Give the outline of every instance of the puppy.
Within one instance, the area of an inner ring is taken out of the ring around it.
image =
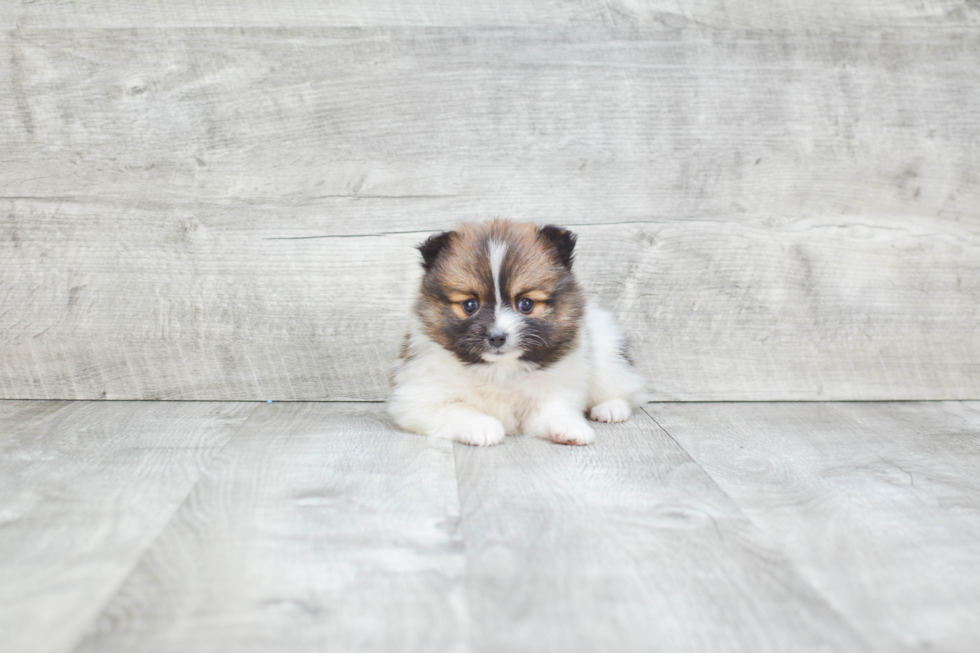
[[[424,274],[403,350],[395,368],[389,413],[400,428],[473,445],[493,445],[502,442],[506,434],[522,433],[563,444],[586,445],[594,442],[594,432],[584,415],[601,422],[624,422],[643,400],[642,381],[625,358],[623,336],[608,312],[588,303],[572,272],[575,235],[561,228],[497,220],[483,224],[465,224],[453,231],[433,235],[420,245]]]

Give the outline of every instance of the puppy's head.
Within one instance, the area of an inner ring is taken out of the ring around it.
[[[427,334],[465,363],[481,364],[518,359],[545,367],[557,361],[575,346],[584,310],[584,296],[571,271],[575,237],[571,232],[551,225],[539,228],[534,225],[496,220],[485,224],[465,224],[453,231],[434,235],[419,246],[423,259],[424,274],[415,310]]]

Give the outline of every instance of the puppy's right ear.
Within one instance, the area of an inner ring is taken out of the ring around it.
[[[426,241],[417,246],[423,257],[422,265],[423,269],[427,272],[433,267],[439,254],[449,243],[455,232],[444,232],[430,236]]]

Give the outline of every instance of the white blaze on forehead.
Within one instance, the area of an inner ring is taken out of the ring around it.
[[[496,303],[495,308],[495,328],[503,331],[509,337],[504,349],[510,349],[518,346],[518,336],[521,331],[523,324],[521,317],[508,306],[503,305],[500,281],[500,275],[503,262],[507,249],[507,244],[492,239],[489,244],[489,256],[494,285]]]
[[[502,300],[500,286],[500,272],[503,260],[507,250],[507,244],[492,240],[489,242],[489,256],[494,286],[496,303],[495,310],[496,316],[500,315]]]

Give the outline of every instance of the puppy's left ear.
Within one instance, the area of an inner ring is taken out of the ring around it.
[[[572,232],[554,225],[546,225],[538,230],[539,234],[563,266],[570,270],[573,262],[573,255],[576,242],[576,235]]]
[[[423,257],[422,265],[423,269],[427,272],[433,267],[439,254],[449,243],[455,233],[454,232],[444,232],[430,236],[426,241],[417,246]]]

